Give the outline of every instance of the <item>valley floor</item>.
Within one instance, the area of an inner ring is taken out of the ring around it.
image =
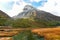
[[[32,33],[38,35],[39,36],[43,36],[44,38],[44,40],[60,40],[60,28],[59,27],[57,28],[20,28],[8,29],[0,29],[0,37],[4,37],[2,36],[6,37],[10,36],[9,37],[16,35],[21,32],[27,30],[31,30]]]

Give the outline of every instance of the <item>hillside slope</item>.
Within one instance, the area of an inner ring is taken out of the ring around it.
[[[0,10],[0,18],[10,18],[6,13]]]
[[[47,12],[40,10],[37,9],[29,5],[26,5],[23,10],[24,11],[18,14],[19,15],[12,17],[16,19],[17,18],[28,18],[37,19],[49,21],[60,21],[60,17],[54,15],[48,12]]]

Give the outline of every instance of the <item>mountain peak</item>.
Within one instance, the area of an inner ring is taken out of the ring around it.
[[[28,10],[34,9],[34,7],[30,5],[26,5],[23,10],[25,11]]]
[[[27,5],[24,7],[33,7],[31,5]]]
[[[24,11],[20,13],[16,16],[13,18],[26,18],[35,19],[39,19],[49,21],[60,21],[60,17],[54,15],[48,12],[46,12],[42,10],[37,10],[39,9],[32,7],[34,6],[26,5],[23,10]]]

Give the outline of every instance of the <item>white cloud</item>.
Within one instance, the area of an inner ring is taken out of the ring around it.
[[[43,10],[48,12],[52,12],[50,13],[60,16],[60,0],[47,0],[49,1],[44,4],[43,5],[43,6],[38,7],[38,9]],[[12,17],[12,16],[16,15],[24,10],[21,9],[25,8],[23,7],[29,3],[24,2],[23,0],[0,0],[0,3],[3,2],[7,2],[14,1],[15,2],[12,8],[13,9],[9,11],[5,11],[6,13]],[[40,0],[30,0],[30,2],[37,2],[42,1]],[[0,5],[0,9],[2,9],[4,11],[2,6]],[[19,2],[19,5],[16,4],[17,1]],[[30,3],[29,5],[31,5]],[[46,0],[43,0],[44,1]]]
[[[11,17],[19,13],[20,12],[22,12],[21,8],[22,10],[22,7],[21,6],[14,4],[13,9],[7,12],[7,14],[11,16]]]
[[[25,5],[28,5],[28,3],[27,3],[22,0],[0,0],[0,3],[3,2],[3,3],[6,2],[14,1],[14,4],[11,10],[8,11],[7,9],[7,11],[3,9],[4,8],[0,5],[0,10],[2,10],[8,14],[8,15],[12,17],[13,16],[17,15],[18,13],[22,12]],[[15,3],[18,2],[19,4],[19,5]],[[30,3],[29,5],[31,5]]]
[[[7,2],[11,0],[9,0],[0,0],[0,2]]]
[[[49,1],[42,6],[43,7],[38,7],[38,9],[43,10],[49,12],[53,13],[52,14],[60,16],[60,0],[47,0]]]
[[[13,1],[19,1],[17,0],[0,0],[0,2],[4,2]]]
[[[19,4],[21,5],[17,5],[16,2],[13,6],[12,10],[11,10],[6,13],[12,17],[13,16],[14,16],[23,11],[24,6],[28,4],[26,3],[22,0],[20,0]]]
[[[11,0],[0,0],[0,10],[3,10],[4,11],[2,4],[2,3],[10,1]]]
[[[17,0],[0,0],[0,10],[6,11],[5,9],[7,8],[6,5],[8,5],[7,3],[12,2],[12,1],[17,1]],[[6,7],[6,8],[5,7]],[[7,11],[8,11],[8,10]]]
[[[6,13],[12,17],[13,16],[18,14],[19,13],[23,11],[24,6],[28,4],[31,5],[31,3],[27,3],[22,0],[0,0],[0,4],[2,2],[2,3],[7,2],[14,1],[14,4],[11,10],[8,11],[7,9],[7,11],[3,9],[4,8],[0,5],[0,9],[6,12]],[[31,2],[35,2],[33,1],[38,2],[42,0],[40,0],[30,0]],[[19,5],[15,3],[18,2],[19,2]]]

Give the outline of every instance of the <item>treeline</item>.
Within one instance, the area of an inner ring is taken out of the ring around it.
[[[40,27],[53,27],[60,26],[60,22],[56,21],[50,21],[40,20],[36,20],[24,19],[14,19],[16,20],[8,19],[0,19],[0,26],[11,26],[15,28],[21,27],[22,28],[33,27],[33,28]]]
[[[50,27],[54,26],[55,27],[56,26],[60,26],[60,21],[54,21],[56,20],[50,21],[43,20],[37,19],[36,18],[36,23],[37,21],[40,25],[40,23],[48,27],[50,26]]]
[[[30,27],[28,28],[32,27],[37,27],[41,25],[38,25],[35,21],[27,19],[15,19],[17,20],[13,20],[10,22],[10,26],[17,28],[19,27],[24,28]]]

